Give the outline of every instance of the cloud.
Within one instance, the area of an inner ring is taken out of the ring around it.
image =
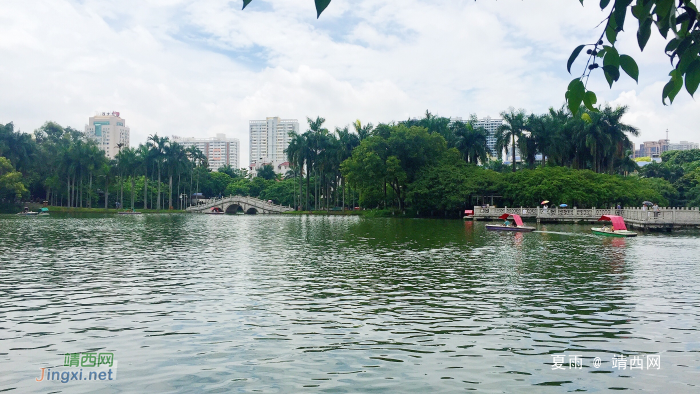
[[[303,127],[306,117],[325,116],[328,127],[343,126],[359,118],[364,122],[384,122],[422,115],[426,109],[444,116],[494,116],[511,106],[537,112],[561,105],[566,86],[573,77],[564,70],[567,57],[577,44],[594,40],[601,32],[595,28],[603,16],[593,2],[584,8],[576,0],[548,0],[529,2],[446,0],[363,0],[333,3],[318,21],[311,0],[256,0],[242,12],[239,1],[217,0],[5,0],[0,3],[0,99],[0,122],[13,122],[24,131],[31,131],[49,119],[81,129],[95,111],[121,111],[132,131],[132,146],[144,141],[149,134],[192,136],[211,136],[221,132],[241,139],[242,166],[247,163],[248,120],[274,116],[299,119]],[[639,85],[624,76],[611,91],[601,75],[593,76],[588,85],[598,93],[599,101],[631,106],[626,120],[641,129],[640,141],[663,138],[667,126],[673,140],[697,140],[699,105],[682,92],[673,106],[664,107],[659,99],[670,67],[663,60],[663,40],[653,37],[643,55],[636,47],[634,26],[628,26],[618,45],[637,59],[641,69]],[[580,72],[584,62],[578,61],[573,69]]]

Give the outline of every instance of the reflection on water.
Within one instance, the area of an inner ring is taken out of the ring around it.
[[[590,236],[588,225],[547,225],[530,234],[486,232],[481,222],[407,219],[365,219],[350,217],[143,215],[136,217],[99,216],[35,218],[0,217],[0,371],[0,388],[23,392],[95,392],[95,383],[35,383],[40,368],[61,366],[64,352],[114,352],[119,364],[119,380],[99,386],[106,392],[328,392],[447,392],[473,389],[488,392],[606,391],[614,387],[645,391],[696,392],[700,379],[700,282],[696,251],[700,246],[696,233],[641,236],[629,239]],[[611,359],[618,354],[629,355],[660,354],[662,370],[613,370]],[[583,369],[553,370],[553,354],[581,355]],[[601,368],[593,368],[593,358],[601,357]]]

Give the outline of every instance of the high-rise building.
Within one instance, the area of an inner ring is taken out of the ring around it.
[[[107,158],[112,159],[117,155],[122,147],[128,147],[130,140],[130,129],[125,124],[125,120],[121,118],[119,112],[103,112],[89,118],[89,123],[85,127],[85,133],[86,137],[96,142],[99,148],[104,151]]]
[[[479,119],[473,127],[483,127],[487,132],[487,146],[489,150],[491,155],[499,156],[499,153],[495,150],[496,144],[496,129],[503,124],[503,120],[499,118],[492,118],[487,116],[487,117]]]
[[[276,172],[282,171],[279,166],[287,161],[285,151],[288,146],[291,139],[289,135],[292,132],[299,133],[299,122],[295,119],[281,119],[278,117],[269,117],[264,120],[251,120],[249,123],[250,147],[250,163],[249,168],[254,171],[264,164],[272,164]]]
[[[218,134],[213,138],[183,138],[176,136],[172,136],[172,140],[186,147],[194,146],[204,153],[208,161],[208,168],[216,172],[220,167],[227,165],[239,169],[240,145],[239,140],[235,138],[226,138],[226,134]]]

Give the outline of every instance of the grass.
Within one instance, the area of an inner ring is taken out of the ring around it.
[[[94,208],[65,207],[57,206],[49,206],[49,212],[80,213],[116,213],[122,211],[127,211],[130,209]],[[135,212],[148,213],[184,213],[184,210],[174,210],[136,209]]]
[[[352,216],[375,217],[416,217],[415,212],[407,211],[405,215],[401,211],[386,209],[370,209],[366,210],[326,211],[327,210],[300,211],[290,211],[283,213],[290,215],[323,215]]]

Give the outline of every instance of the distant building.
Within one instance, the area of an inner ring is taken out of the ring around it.
[[[482,118],[477,121],[474,127],[483,127],[487,132],[487,146],[491,154],[498,157],[500,156],[498,152],[496,152],[496,131],[503,123],[503,119],[499,118],[492,118],[487,116],[486,118]]]
[[[269,117],[264,120],[250,120],[249,125],[250,147],[249,168],[253,173],[264,164],[272,164],[276,173],[283,174],[286,170],[283,164],[288,161],[285,152],[291,139],[289,135],[292,132],[299,133],[299,122],[295,119],[281,119],[278,117]]]
[[[106,157],[113,160],[122,147],[128,147],[130,142],[130,129],[125,124],[125,119],[121,118],[119,112],[103,112],[89,118],[89,122],[85,127],[85,134],[88,139],[95,141],[100,149],[105,152]]]
[[[640,149],[635,152],[635,157],[658,157],[664,152],[668,150],[668,140],[664,140],[654,141],[646,141],[640,145]]]
[[[661,154],[668,151],[679,150],[683,150],[700,149],[700,144],[687,141],[681,141],[677,143],[672,143],[666,139],[656,141],[647,141],[641,144],[638,150],[635,151],[635,158],[642,157],[660,157]]]
[[[685,150],[700,149],[700,144],[698,143],[691,142],[687,141],[681,141],[678,143],[669,143],[668,145],[668,149],[669,151],[678,150]]]
[[[226,134],[218,134],[213,138],[183,138],[173,135],[172,140],[186,147],[194,146],[201,150],[207,158],[208,162],[208,166],[212,171],[216,171],[221,167],[227,165],[239,169],[240,145],[239,140],[235,138],[226,138]]]

